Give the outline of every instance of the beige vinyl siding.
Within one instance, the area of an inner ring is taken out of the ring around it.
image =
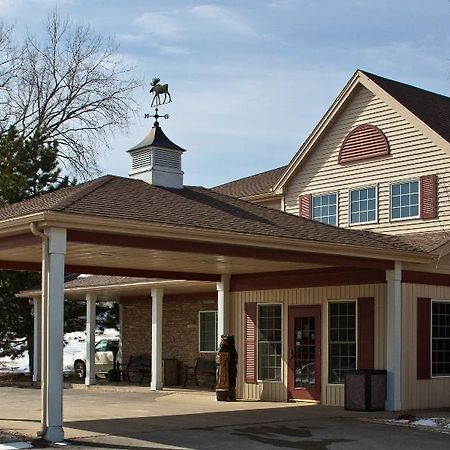
[[[298,196],[304,193],[320,194],[328,192],[338,192],[339,204],[339,227],[349,227],[349,190],[378,185],[378,224],[351,226],[356,228],[371,229],[392,234],[425,231],[440,231],[450,225],[450,146],[445,150],[438,147],[390,107],[364,87],[360,86],[353,97],[338,115],[334,122],[318,143],[285,188],[285,207],[287,212],[298,214]],[[438,219],[429,220],[413,219],[390,222],[390,183],[412,179],[429,174],[438,174]],[[387,137],[391,151],[391,155],[338,165],[339,148],[347,134],[357,126],[368,122],[380,128]]]
[[[282,401],[287,401],[287,369],[288,347],[287,343],[288,335],[288,305],[321,305],[322,315],[321,321],[322,357],[322,404],[344,406],[344,392],[343,385],[328,384],[327,305],[328,300],[355,300],[360,297],[375,297],[375,369],[386,369],[386,284],[365,285],[295,289],[267,290],[231,293],[231,334],[235,334],[237,351],[239,355],[237,393],[239,398],[259,400]],[[282,374],[282,380],[278,382],[259,382],[255,384],[248,384],[244,382],[245,351],[244,347],[245,333],[245,320],[244,305],[249,302],[266,303],[281,303],[283,317]]]
[[[450,377],[439,377],[428,380],[417,380],[417,298],[422,297],[434,299],[450,300],[450,287],[440,286],[431,286],[415,284],[403,284],[402,297],[402,339],[404,351],[402,357],[402,384],[401,388],[402,394],[402,409],[417,409],[447,407],[450,403]]]
[[[281,198],[273,198],[275,199],[255,200],[251,202],[270,208],[278,210],[282,209],[281,208]]]

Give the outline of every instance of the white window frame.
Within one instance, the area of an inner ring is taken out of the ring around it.
[[[446,303],[450,304],[450,299],[431,299],[430,323],[430,373],[430,377],[434,379],[435,378],[439,379],[450,378],[450,374],[448,375],[433,375],[433,366],[432,368],[433,360],[433,352],[432,354],[433,346],[433,315],[432,311],[433,303]]]
[[[256,342],[256,355],[257,353],[256,362],[256,374],[258,382],[269,383],[282,383],[284,378],[283,368],[284,364],[283,361],[284,339],[284,322],[283,324],[284,312],[283,303],[279,302],[262,302],[257,304],[257,313]],[[274,305],[279,305],[281,309],[281,315],[280,319],[281,323],[281,338],[280,342],[281,346],[281,352],[280,359],[281,357],[280,375],[280,380],[260,379],[259,376],[259,353],[260,355],[259,346],[259,320],[260,306],[272,306]]]
[[[364,186],[360,187],[357,187],[349,189],[348,198],[348,220],[349,226],[356,226],[370,224],[378,224],[378,213],[379,207],[378,203],[379,191],[379,187],[377,183],[373,185]],[[352,223],[352,205],[351,196],[352,192],[366,190],[370,189],[375,188],[375,219],[371,221],[359,222]]]
[[[314,220],[319,221],[315,219],[314,218],[314,199],[315,197],[319,197],[328,196],[333,194],[336,195],[336,223],[334,226],[338,227],[339,225],[339,192],[337,191],[331,191],[329,192],[313,194],[312,193],[311,210],[311,218]],[[320,222],[321,223],[326,223],[324,222]]]
[[[420,212],[421,196],[420,182],[419,178],[415,178],[411,179],[407,179],[402,181],[390,182],[389,191],[389,213],[390,221],[393,222],[403,221],[408,220],[420,218],[421,210]],[[392,209],[393,208],[392,201],[392,190],[394,185],[398,185],[412,182],[418,182],[418,213],[416,216],[412,216],[396,218],[392,218]]]
[[[202,350],[201,347],[201,314],[206,313],[215,313],[215,341],[217,341],[217,337],[218,321],[218,311],[216,310],[203,310],[198,312],[198,349],[199,353],[216,353],[217,349],[217,342],[216,343],[216,348],[213,350]]]
[[[326,325],[327,335],[326,350],[327,354],[326,367],[326,384],[333,386],[343,386],[345,383],[330,383],[329,370],[330,372],[330,305],[338,303],[355,303],[355,350],[356,370],[359,364],[358,357],[359,344],[358,339],[358,303],[357,299],[331,299],[327,301],[327,321]]]

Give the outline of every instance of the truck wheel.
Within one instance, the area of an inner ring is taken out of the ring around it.
[[[80,379],[84,379],[86,375],[86,368],[84,362],[80,361],[79,361],[75,364],[74,369],[74,371],[77,378]]]

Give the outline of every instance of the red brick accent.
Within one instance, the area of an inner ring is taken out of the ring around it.
[[[182,381],[184,365],[192,365],[194,360],[199,357],[215,359],[215,353],[202,353],[198,351],[199,344],[198,339],[199,311],[211,310],[217,310],[217,293],[201,293],[199,294],[188,294],[168,296],[163,299],[163,329],[162,355],[164,360],[174,358],[178,360],[178,380]],[[121,298],[123,309],[122,325],[123,324],[122,336],[123,361],[127,362],[130,355],[151,354],[151,295],[147,297],[133,297]]]

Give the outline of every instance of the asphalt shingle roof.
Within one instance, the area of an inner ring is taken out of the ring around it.
[[[213,191],[233,197],[240,198],[260,194],[268,193],[272,187],[279,178],[286,168],[288,166],[284,166],[267,171],[246,177],[223,184],[212,188]]]
[[[185,187],[181,190],[154,186],[139,180],[107,175],[95,180],[76,186],[50,193],[0,209],[0,221],[40,212],[50,211],[128,220],[209,230],[226,231],[254,235],[289,238],[388,250],[420,251],[414,246],[392,236],[365,231],[343,229],[321,223],[224,195],[202,187]]]
[[[445,96],[403,83],[385,78],[363,71],[363,73],[393,97],[446,140],[450,142],[450,97]]]

